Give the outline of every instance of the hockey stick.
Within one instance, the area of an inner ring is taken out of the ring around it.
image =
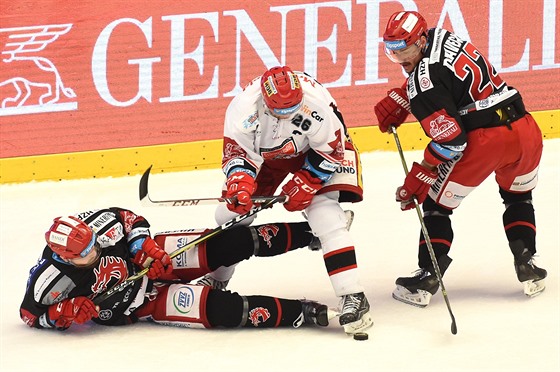
[[[416,197],[413,198],[415,207],[420,223],[422,232],[425,239],[426,243],[434,269],[437,279],[439,282],[444,299],[452,321],[451,328],[451,333],[455,335],[457,332],[457,327],[454,315],[453,315],[445,287],[443,281],[442,276],[431,242],[426,226],[424,222],[422,213]],[[389,126],[390,130],[394,137],[404,171],[407,176],[409,172],[407,165],[397,132],[395,126]]]
[[[288,198],[285,196],[270,197],[272,198],[270,200],[262,204],[256,206],[247,213],[237,216],[203,235],[169,254],[171,259],[207,240],[217,235],[227,229],[254,215],[262,210],[270,207],[277,202],[283,202]],[[120,292],[131,285],[136,281],[141,278],[149,271],[149,267],[142,270],[136,274],[129,277],[123,282],[112,287],[102,294],[95,298],[93,302],[97,305],[104,301],[115,293]]]
[[[139,185],[139,195],[142,206],[193,206],[218,203],[223,202],[233,203],[234,202],[233,198],[206,198],[186,199],[164,200],[152,200],[149,195],[148,188],[148,180],[152,166],[150,166],[144,173],[141,178]],[[266,196],[252,196],[251,199],[255,204],[265,203],[272,200],[278,201],[284,203],[287,201],[287,197],[285,200],[279,200],[277,196],[268,197]]]

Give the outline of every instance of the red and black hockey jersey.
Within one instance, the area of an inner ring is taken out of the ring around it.
[[[462,40],[456,35],[443,29],[435,28],[428,31],[428,43],[422,59],[408,78],[407,91],[410,100],[412,113],[420,122],[425,132],[432,140],[426,149],[425,160],[435,165],[452,159],[463,151],[466,146],[467,133],[475,129],[500,125],[507,125],[526,113],[519,94],[515,89],[508,87],[487,59],[469,42]]]

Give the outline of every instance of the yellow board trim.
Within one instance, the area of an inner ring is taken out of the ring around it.
[[[219,168],[221,163],[222,139],[205,141],[94,151],[35,156],[7,158],[0,159],[0,184],[15,183],[34,181],[63,180],[89,178],[118,177],[143,173],[149,165],[153,165],[153,172],[169,172]],[[392,136],[380,132],[376,126],[349,128],[350,135],[360,152],[381,151],[395,151],[396,149]],[[399,128],[399,137],[404,150],[421,150],[430,142],[417,122],[404,125]],[[544,139],[560,138],[560,110],[548,110],[532,113],[542,130]]]

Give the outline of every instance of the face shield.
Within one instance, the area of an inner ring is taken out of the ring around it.
[[[285,108],[274,108],[271,110],[274,115],[279,116],[289,116],[297,111],[298,111],[301,106],[301,102],[291,107]]]
[[[392,41],[388,41],[384,42],[385,49],[385,53],[390,60],[395,63],[401,63],[408,62],[414,59],[421,51],[421,40],[419,39],[414,43],[407,46],[404,40]]]

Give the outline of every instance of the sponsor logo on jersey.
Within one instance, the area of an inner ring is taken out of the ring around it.
[[[258,113],[256,112],[255,112],[248,117],[248,118],[243,121],[242,126],[244,130],[251,128],[256,125],[256,124],[258,121]]]
[[[36,302],[41,302],[44,295],[48,302],[44,304],[50,304],[54,303],[53,299],[48,294],[45,294],[45,291],[54,284],[55,288],[61,280],[56,281],[57,277],[61,274],[60,270],[53,265],[49,265],[38,277],[34,287],[34,298]],[[50,291],[57,291],[58,289],[51,288]],[[63,286],[59,288],[62,290]]]
[[[181,237],[177,239],[177,243],[176,248],[179,249],[185,247],[189,242],[189,238],[187,237]]]
[[[224,140],[223,155],[223,159],[222,163],[224,167],[229,165],[230,160],[235,158],[244,157],[246,153],[236,142],[229,138],[225,137]]]
[[[104,257],[101,257],[98,267],[94,269],[94,272],[96,279],[91,288],[92,293],[100,293],[106,290],[109,286],[109,284],[112,279],[116,279],[116,283],[111,285],[117,285],[124,281],[128,276],[128,271],[126,263],[121,257],[108,256]]]
[[[419,64],[417,70],[418,81],[420,90],[421,91],[423,92],[433,88],[433,84],[432,84],[428,66],[427,59],[423,59]]]
[[[258,307],[251,310],[250,309],[249,315],[249,319],[254,326],[257,327],[261,323],[263,323],[267,321],[270,317],[270,313],[268,309],[262,307]]]
[[[303,108],[300,110],[307,115],[311,116],[311,117],[319,122],[321,122],[325,119],[319,115],[317,111],[311,110],[308,105],[303,105]]]
[[[179,313],[184,314],[188,314],[192,309],[195,303],[195,294],[192,288],[187,286],[183,286],[178,288],[173,297],[173,303],[174,307]]]
[[[263,239],[266,243],[269,248],[273,247],[272,246],[271,239],[277,235],[279,231],[279,227],[276,225],[263,225],[265,226],[260,226],[257,230],[258,233]]]
[[[98,316],[99,320],[106,321],[112,318],[112,310],[108,309],[104,309],[100,311]]]
[[[431,138],[436,141],[439,141],[451,138],[459,131],[458,125],[455,121],[451,120],[441,113],[439,116],[429,122],[429,133]]]
[[[260,151],[261,155],[264,160],[280,159],[284,159],[291,158],[297,155],[297,148],[295,143],[292,138],[287,138],[281,145],[271,148],[261,148]]]

